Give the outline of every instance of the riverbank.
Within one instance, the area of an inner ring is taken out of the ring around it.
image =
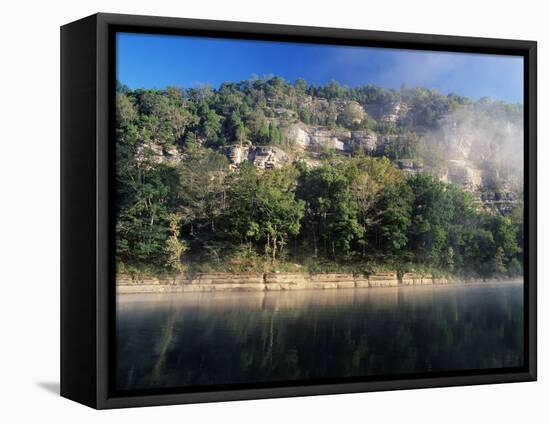
[[[207,273],[193,274],[185,273],[171,276],[157,277],[138,275],[118,274],[116,280],[117,294],[174,292],[172,293],[197,292],[235,291],[274,291],[320,289],[382,288],[386,287],[409,286],[442,285],[487,282],[492,279],[457,279],[437,277],[418,273],[406,273],[401,276],[394,272],[380,272],[368,275],[353,273],[297,273],[291,272],[269,273],[247,273]]]

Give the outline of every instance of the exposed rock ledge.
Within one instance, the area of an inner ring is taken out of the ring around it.
[[[444,278],[436,278],[431,275],[423,275],[415,273],[406,273],[400,278],[396,272],[382,272],[369,275],[346,273],[248,273],[221,273],[181,274],[176,276],[159,278],[157,277],[121,275],[117,275],[117,293],[121,294],[132,293],[188,292],[239,291],[270,291],[316,289],[339,289],[385,287],[407,286],[414,285],[440,285],[458,282]],[[471,280],[468,282],[482,282],[482,280]]]

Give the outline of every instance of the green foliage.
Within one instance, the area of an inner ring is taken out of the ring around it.
[[[117,175],[117,191],[118,205],[116,228],[117,240],[116,247],[118,260],[123,262],[132,263],[146,262],[161,267],[167,262],[169,254],[167,247],[167,243],[169,235],[169,221],[170,211],[174,204],[173,198],[176,181],[176,176],[174,170],[163,165],[152,169],[124,166]]]
[[[300,120],[306,124],[310,124],[312,119],[311,118],[311,114],[308,109],[304,108],[300,108],[298,112]]]
[[[410,133],[398,135],[395,139],[385,145],[383,149],[382,155],[393,160],[409,159],[421,156],[420,155],[420,141],[417,135],[411,132]]]
[[[200,125],[199,132],[206,140],[207,145],[216,146],[224,143],[220,140],[220,136],[221,124],[222,117],[217,114],[215,110],[211,109],[207,103],[202,103],[199,108],[198,112],[200,119]]]
[[[306,93],[307,87],[307,83],[305,79],[301,78],[300,78],[295,81],[294,87],[296,91],[296,93],[300,95],[304,95]]]
[[[175,168],[178,174],[178,182],[175,188],[175,194],[178,200],[177,207],[181,220],[182,227],[191,241],[201,237],[204,232],[215,232],[216,224],[224,208],[226,199],[226,186],[224,182],[228,167],[228,163],[226,157],[209,149],[196,147],[188,149],[185,159]]]
[[[444,96],[432,90],[404,87],[400,90],[388,90],[372,86],[347,88],[333,81],[321,86],[309,85],[301,78],[292,85],[277,77],[222,84],[216,91],[208,86],[184,90],[173,86],[162,90],[133,90],[118,84],[116,99],[116,191],[116,254],[118,267],[128,271],[177,272],[187,268],[233,271],[261,270],[346,271],[370,272],[379,269],[397,269],[401,272],[415,269],[486,276],[495,275],[521,275],[523,271],[524,220],[521,203],[508,216],[480,211],[471,194],[426,174],[406,178],[395,166],[394,161],[422,159],[425,168],[435,172],[443,157],[442,145],[431,131],[449,111],[467,107],[485,118],[494,114],[516,121],[522,113],[521,107],[487,100],[473,101],[452,95]],[[283,136],[291,125],[299,122],[331,128],[335,131],[375,130],[389,141],[372,157],[358,154],[348,158],[329,148],[320,152],[321,164],[311,168],[301,161],[281,168],[261,171],[245,163],[231,171],[223,147],[235,143],[287,145]],[[391,111],[400,101],[412,105],[396,123],[380,120],[376,111]],[[502,165],[486,162],[486,173],[496,189],[502,184],[498,177]],[[178,159],[169,163],[158,158],[177,150]]]
[[[226,212],[225,218],[230,231],[238,237],[251,248],[255,244],[262,247],[266,257],[270,257],[272,263],[277,259],[290,236],[294,236],[299,233],[304,210],[304,202],[295,198],[295,190],[296,170],[292,167],[281,169],[277,169],[262,175],[252,166],[244,163],[236,173],[230,175],[228,184],[230,188],[228,194],[229,203]]]
[[[337,119],[338,123],[347,128],[354,129],[359,129],[364,116],[363,111],[361,107],[358,103],[353,102],[349,102],[345,105],[341,114],[339,114]]]
[[[308,212],[306,218],[310,230],[313,234],[315,255],[318,249],[317,239],[322,240],[323,253],[336,257],[337,251],[345,255],[349,254],[353,241],[362,238],[365,229],[358,223],[359,207],[351,188],[351,181],[344,166],[334,166],[326,164],[315,168],[302,170],[300,195],[306,202]]]
[[[277,126],[272,122],[271,122],[269,126],[269,133],[268,137],[269,143],[274,144],[279,144],[282,142],[283,138]]]
[[[409,179],[409,184],[415,195],[413,206],[412,221],[411,229],[409,235],[414,250],[417,255],[418,259],[422,262],[436,263],[440,257],[446,242],[448,225],[451,221],[453,217],[453,210],[452,203],[445,184],[425,174],[421,174]]]
[[[268,122],[262,109],[258,108],[248,115],[247,120],[247,128],[249,129],[252,139],[257,142],[261,144],[265,143],[269,137],[269,129]]]
[[[166,254],[167,252],[166,266],[171,270],[178,271],[182,271],[184,267],[181,262],[182,254],[186,251],[187,247],[184,241],[180,239],[180,220],[178,214],[170,214],[168,217],[168,222],[169,236],[166,242]]]
[[[397,255],[408,244],[408,236],[411,223],[412,206],[414,195],[412,190],[409,185],[402,181],[396,183],[386,185],[382,190],[373,209],[375,223],[373,224],[379,246],[381,250],[393,256]]]

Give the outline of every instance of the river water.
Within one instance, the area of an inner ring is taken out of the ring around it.
[[[435,286],[270,292],[239,292],[118,295],[117,302],[115,388],[122,390],[218,385],[241,383],[308,380],[341,377],[398,375],[427,372],[515,367],[523,365],[523,285],[520,281],[471,285]]]

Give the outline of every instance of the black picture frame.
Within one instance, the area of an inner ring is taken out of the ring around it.
[[[533,41],[525,41],[280,25],[111,14],[99,13],[61,27],[61,395],[96,409],[344,393],[512,382],[535,381],[537,377],[537,265],[536,145],[537,133],[537,44]],[[524,60],[524,134],[525,224],[526,228],[524,289],[525,335],[525,367],[515,369],[429,374],[397,379],[388,377],[368,380],[332,380],[316,384],[295,383],[243,386],[234,389],[212,387],[207,390],[171,390],[120,395],[115,392],[110,383],[113,366],[115,287],[114,281],[113,238],[113,144],[114,118],[115,67],[114,34],[118,31],[161,34],[200,35],[214,37],[401,48],[439,51],[489,53],[523,56]]]

